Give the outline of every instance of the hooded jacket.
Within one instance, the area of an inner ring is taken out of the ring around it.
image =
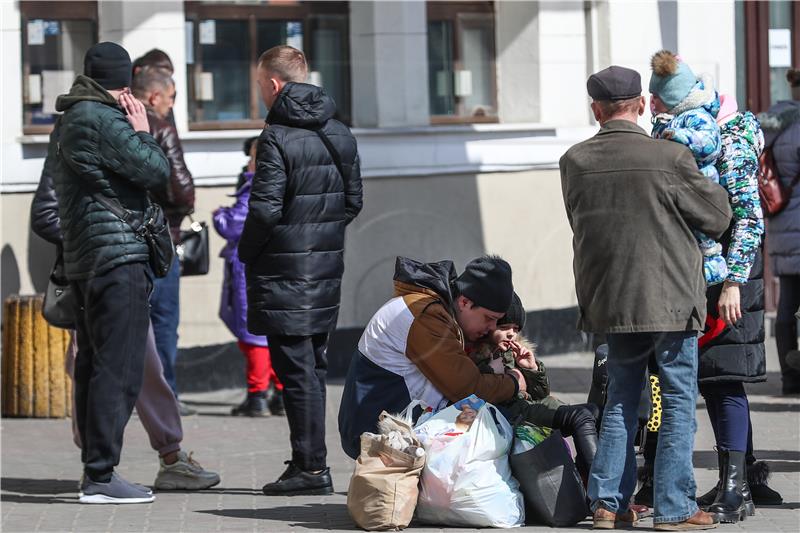
[[[343,260],[345,228],[360,212],[362,205],[362,188],[356,140],[345,125],[332,118],[336,110],[334,101],[320,88],[308,84],[286,83],[267,116],[267,125],[258,140],[257,159],[249,203],[249,209],[238,248],[239,259],[246,265],[249,331],[256,335],[270,334],[304,336],[328,332],[335,327],[339,309],[341,280],[344,268]],[[332,156],[314,129],[322,129],[339,154],[345,176],[340,175]]]
[[[94,199],[93,194],[114,198],[141,220],[148,203],[147,191],[165,186],[170,173],[168,161],[155,139],[148,132],[136,132],[113,97],[91,78],[79,74],[68,94],[59,96],[56,102],[56,110],[63,113],[53,129],[43,172],[52,175],[58,204],[66,277],[71,280],[81,280],[100,275],[122,264],[147,261],[149,256],[147,244],[138,238],[131,227]]]
[[[351,361],[339,410],[339,429],[343,450],[353,459],[359,454],[359,437],[365,430],[374,432],[380,411],[400,412],[413,400],[420,400],[435,410],[473,394],[491,403],[499,404],[513,399],[519,390],[516,379],[507,374],[483,374],[465,352],[463,333],[455,317],[453,283],[457,275],[451,260],[424,264],[410,259],[397,257],[394,280],[394,297],[381,307],[368,323],[358,344],[358,351]]]
[[[765,145],[772,148],[777,171],[783,184],[788,187],[794,178],[800,174],[800,101],[781,101],[770,108],[769,111],[758,116],[765,135]],[[768,249],[772,262],[773,274],[780,276],[800,275],[800,183],[794,187],[790,201],[784,210],[769,219]]]

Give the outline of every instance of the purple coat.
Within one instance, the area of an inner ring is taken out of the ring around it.
[[[225,261],[225,268],[219,314],[220,318],[239,341],[259,346],[268,346],[267,337],[250,334],[247,328],[247,302],[245,272],[245,268],[238,258],[237,247],[248,211],[248,205],[252,183],[252,173],[245,173],[246,180],[236,193],[236,201],[232,207],[221,207],[213,213],[213,220],[215,229],[227,242],[220,255]]]

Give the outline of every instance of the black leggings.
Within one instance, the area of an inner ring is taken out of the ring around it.
[[[797,319],[795,315],[800,307],[800,275],[792,275],[788,276],[780,276],[780,292],[775,329],[776,341],[784,392],[800,392],[800,372],[789,367],[786,363],[786,356],[789,351],[798,349],[797,330]]]

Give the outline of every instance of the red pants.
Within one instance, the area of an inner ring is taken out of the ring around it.
[[[274,383],[277,390],[283,390],[283,386],[279,381],[272,366],[269,347],[263,347],[254,345],[239,341],[238,345],[247,360],[246,366],[248,393],[265,391],[269,388],[270,382]]]

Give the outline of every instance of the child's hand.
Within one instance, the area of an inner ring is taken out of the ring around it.
[[[535,371],[538,369],[533,352],[527,348],[516,342],[511,342],[510,346],[514,354],[515,360],[518,365],[523,368]]]

